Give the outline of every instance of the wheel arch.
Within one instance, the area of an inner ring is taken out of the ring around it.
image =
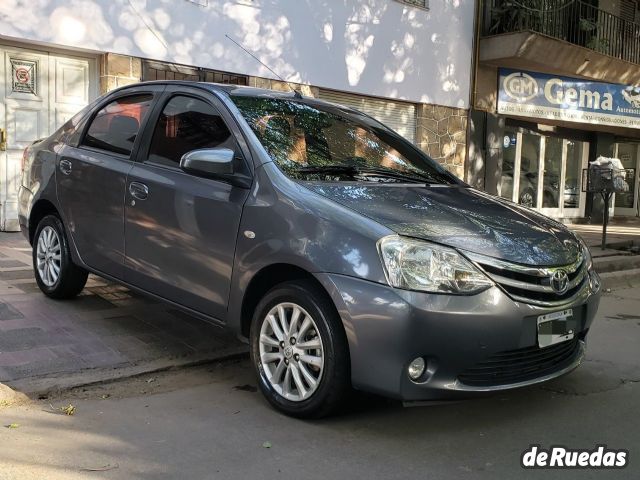
[[[251,321],[256,307],[263,296],[276,285],[289,281],[306,280],[314,284],[331,302],[331,304],[338,314],[337,308],[330,295],[320,281],[310,272],[296,265],[285,263],[274,263],[266,266],[259,270],[250,280],[245,290],[242,300],[240,315],[240,334],[246,338],[249,338]]]
[[[60,213],[53,203],[46,199],[39,199],[33,206],[29,215],[28,226],[28,235],[30,244],[33,245],[33,239],[37,226],[44,217],[48,215],[55,215],[61,219]]]

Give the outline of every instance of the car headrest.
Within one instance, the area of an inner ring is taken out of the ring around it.
[[[139,128],[139,123],[137,119],[133,117],[129,116],[121,115],[114,115],[110,123],[110,127],[109,130],[113,133],[118,132],[127,135],[135,135]]]

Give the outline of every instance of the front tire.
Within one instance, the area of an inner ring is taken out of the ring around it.
[[[331,414],[339,407],[350,388],[350,360],[346,338],[341,321],[331,301],[321,289],[310,281],[299,281],[280,284],[268,292],[258,304],[252,320],[250,339],[251,343],[251,358],[258,377],[260,389],[267,399],[275,408],[288,415],[300,418],[318,418]]]
[[[36,281],[41,291],[46,295],[55,299],[66,299],[75,297],[81,292],[86,283],[88,275],[87,271],[75,265],[72,260],[68,243],[63,225],[60,219],[54,215],[48,215],[42,219],[38,225],[34,236],[33,251],[33,264]]]

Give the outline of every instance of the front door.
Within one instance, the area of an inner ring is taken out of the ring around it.
[[[231,122],[224,119],[216,99],[187,93],[183,87],[181,93],[168,94],[152,130],[144,134],[150,141],[147,153],[141,150],[138,160],[129,174],[125,211],[126,222],[125,227],[126,259],[125,280],[129,283],[198,312],[224,321],[228,299],[237,236],[242,210],[249,191],[218,180],[197,177],[180,170],[179,165],[181,157],[189,151],[202,148],[227,147],[237,152],[236,169],[244,169],[246,165],[241,157]]]
[[[58,195],[62,215],[80,256],[85,264],[98,271],[122,279],[124,264],[124,199],[127,176],[133,165],[132,155],[140,142],[138,134],[151,110],[155,94],[160,95],[163,86],[147,86],[133,90],[129,90],[107,100],[97,107],[97,111],[89,121],[78,146],[65,145],[58,156],[56,178]]]
[[[639,148],[638,144],[632,143],[620,143],[616,145],[617,151],[615,157],[620,160],[626,172],[626,182],[628,187],[628,191],[615,194],[615,204],[613,215],[618,216],[634,216],[638,215],[638,167],[639,157],[638,152]]]
[[[21,161],[24,149],[35,140],[46,137],[52,133],[91,100],[97,93],[90,85],[90,78],[95,74],[95,60],[28,50],[19,48],[0,46],[0,230],[14,231],[19,229],[17,217],[17,194],[20,183]]]
[[[584,213],[585,197],[581,190],[582,169],[586,168],[588,156],[588,143],[572,139],[543,135],[533,132],[512,127],[507,127],[504,138],[502,170],[498,193],[503,197],[530,208],[533,208],[549,216],[558,218],[579,217]]]

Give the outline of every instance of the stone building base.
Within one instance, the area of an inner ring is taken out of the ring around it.
[[[466,146],[468,114],[467,110],[435,105],[419,104],[417,110],[417,123],[416,142],[417,146],[427,153],[451,172],[460,178],[464,178],[465,168]]]

